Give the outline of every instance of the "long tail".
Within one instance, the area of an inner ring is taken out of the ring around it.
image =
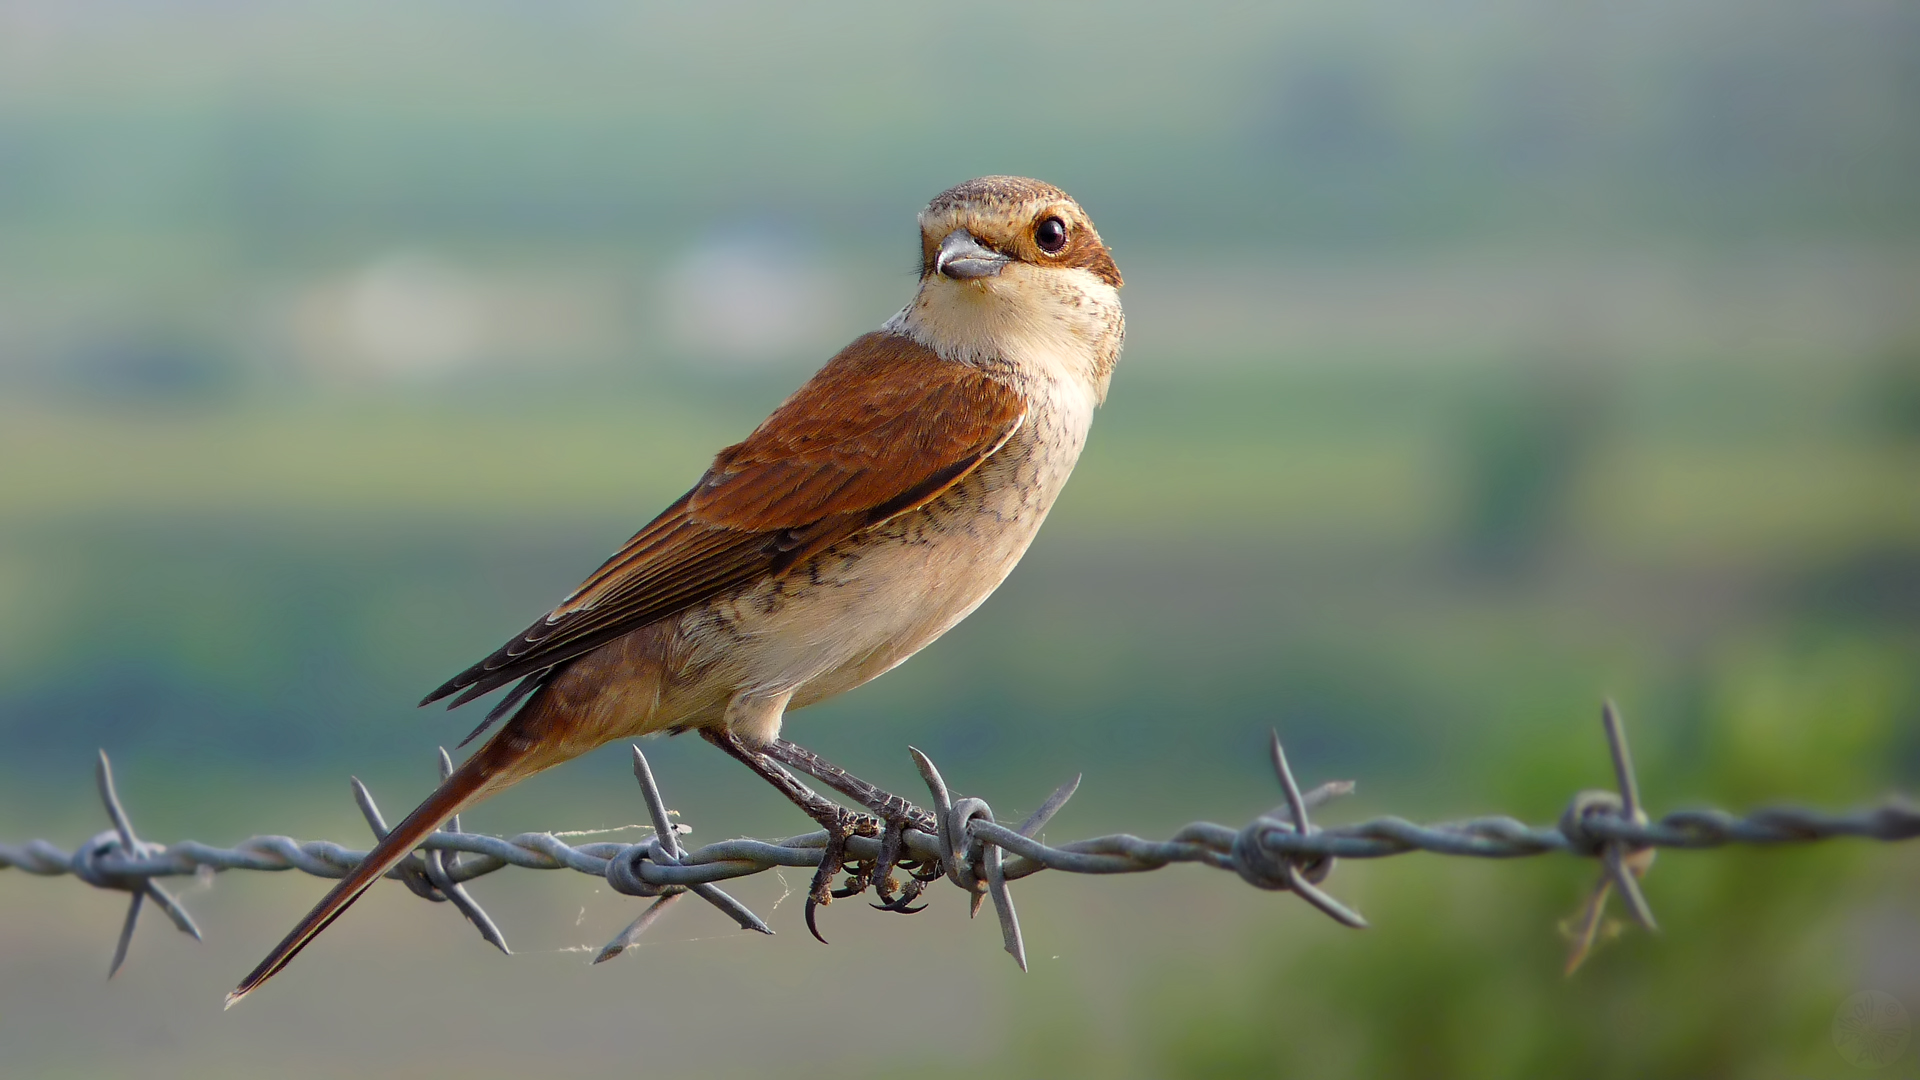
[[[225,999],[228,1009],[276,974],[305,946],[332,923],[370,887],[451,816],[532,771],[525,769],[532,748],[525,739],[508,739],[504,731],[470,757],[422,803],[372,849],[367,858],[338,883]]]

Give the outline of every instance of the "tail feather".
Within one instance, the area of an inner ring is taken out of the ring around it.
[[[471,757],[372,849],[368,856],[331,890],[245,979],[225,998],[228,1009],[276,974],[303,948],[333,922],[369,888],[450,817],[502,786],[510,766],[525,757],[525,750],[503,752],[507,740],[496,738]]]

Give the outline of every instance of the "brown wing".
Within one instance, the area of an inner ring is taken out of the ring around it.
[[[943,360],[909,338],[877,331],[857,339],[833,359],[742,442],[723,450],[697,485],[642,530],[553,611],[490,656],[432,692],[422,705],[459,692],[455,707],[516,679],[542,672],[634,629],[791,566],[827,546],[929,501],[976,468],[1011,436],[1026,417],[1025,403],[1013,389],[968,365]]]

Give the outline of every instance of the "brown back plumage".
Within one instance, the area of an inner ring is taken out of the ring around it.
[[[1027,406],[1012,388],[975,367],[942,359],[909,338],[878,331],[862,336],[836,356],[743,441],[722,451],[698,484],[636,535],[558,607],[494,653],[435,690],[422,705],[458,693],[454,706],[583,654],[621,635],[770,574],[782,573],[808,555],[929,501],[977,467],[1017,429]]]

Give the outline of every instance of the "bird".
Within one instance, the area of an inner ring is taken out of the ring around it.
[[[919,214],[918,287],[905,307],[837,353],[742,441],[722,449],[693,487],[639,531],[565,599],[505,645],[428,694],[422,706],[451,697],[450,708],[512,685],[467,740],[505,722],[323,898],[227,997],[228,1008],[261,986],[449,817],[525,778],[618,739],[693,731],[751,768],[828,830],[829,846],[807,898],[808,927],[842,864],[846,836],[883,829],[894,853],[900,828],[930,821],[924,813],[780,737],[786,713],[851,690],[901,663],[972,613],[1006,578],[1035,537],[1083,450],[1096,409],[1104,402],[1125,338],[1121,272],[1081,204],[1053,184],[1017,176],[983,176],[935,196]],[[862,803],[873,816],[848,810],[798,781],[790,765]]]

